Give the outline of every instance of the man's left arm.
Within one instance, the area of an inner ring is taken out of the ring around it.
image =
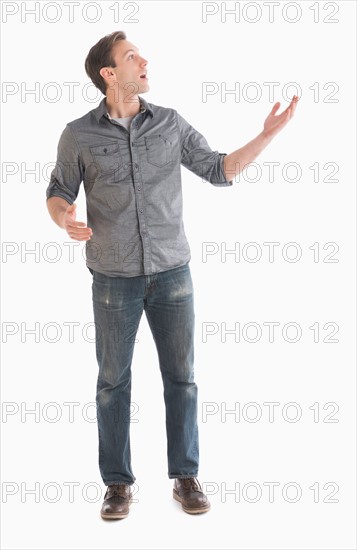
[[[298,97],[293,95],[291,103],[279,116],[275,114],[280,106],[280,102],[275,103],[270,113],[264,123],[263,131],[255,138],[242,147],[225,156],[224,159],[224,171],[227,179],[233,180],[235,176],[246,168],[249,163],[253,162],[257,157],[280,131],[281,131],[293,116],[297,105]]]

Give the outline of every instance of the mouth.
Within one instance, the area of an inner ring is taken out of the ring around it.
[[[140,78],[143,79],[147,79],[147,73],[142,73],[144,74],[140,75]]]

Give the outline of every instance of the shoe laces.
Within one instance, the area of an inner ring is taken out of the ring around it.
[[[124,484],[113,484],[108,487],[108,497],[106,498],[110,498],[115,496],[124,497],[126,496],[126,485]]]
[[[181,481],[184,487],[188,489],[190,488],[198,492],[203,492],[200,484],[197,479],[198,478],[191,477],[193,478],[183,478]]]

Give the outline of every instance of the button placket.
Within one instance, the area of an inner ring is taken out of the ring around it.
[[[133,165],[133,181],[135,194],[136,206],[138,214],[138,218],[139,232],[141,236],[142,243],[144,270],[148,270],[151,271],[151,252],[149,238],[148,239],[147,222],[145,212],[144,194],[142,191],[142,185],[140,168],[138,154],[135,139],[136,133],[135,129],[134,118],[132,122],[131,131],[130,148]]]

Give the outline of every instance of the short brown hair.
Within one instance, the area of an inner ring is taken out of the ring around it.
[[[112,54],[113,46],[117,41],[126,39],[126,35],[124,31],[117,31],[105,36],[96,43],[90,50],[85,61],[85,69],[87,74],[90,78],[95,86],[106,96],[106,84],[99,72],[102,67],[116,67]]]

